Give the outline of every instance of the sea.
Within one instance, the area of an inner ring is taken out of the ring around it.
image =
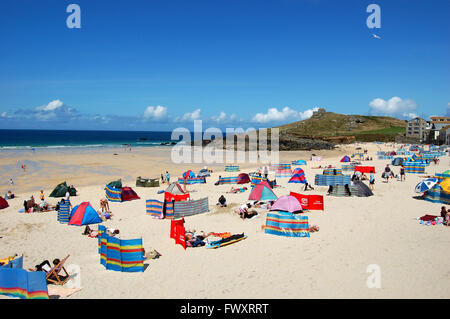
[[[179,140],[171,141],[171,132],[151,131],[113,131],[85,130],[81,131],[73,130],[18,130],[0,129],[0,150],[17,149],[46,149],[69,148],[100,148],[104,147],[108,148],[113,147],[153,147],[165,145],[169,145],[173,142],[178,143]]]

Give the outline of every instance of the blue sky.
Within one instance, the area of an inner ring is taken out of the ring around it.
[[[141,130],[170,130],[179,126],[189,127],[194,119],[204,119],[204,126],[219,126],[268,127],[307,118],[317,106],[337,113],[392,115],[401,118],[449,114],[450,90],[450,23],[448,17],[450,2],[446,0],[422,1],[397,0],[381,1],[342,0],[215,1],[87,0],[5,0],[0,11],[0,127],[5,128],[45,128]],[[66,7],[73,2],[81,7],[81,29],[68,29]],[[366,7],[373,2],[381,7],[381,29],[368,29]]]

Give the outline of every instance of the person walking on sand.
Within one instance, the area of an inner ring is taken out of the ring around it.
[[[161,179],[161,183],[164,183],[164,177],[162,173],[161,173],[160,177]]]
[[[371,190],[373,191],[374,190],[375,176],[373,172],[374,171],[370,171],[369,184],[370,191]]]
[[[12,178],[10,178],[9,183],[10,185],[14,185],[14,182]]]
[[[43,190],[40,190],[40,200],[43,201],[45,200],[45,196],[44,195]]]
[[[263,170],[264,172],[264,176],[267,180],[268,174],[268,167],[266,166],[265,165]]]
[[[389,166],[389,164],[387,164],[384,171],[384,178],[385,178],[387,183],[388,183],[390,175],[391,175],[391,170]]]
[[[405,180],[405,170],[403,165],[401,165],[400,172],[400,180],[403,181]]]
[[[170,175],[168,171],[166,171],[166,182],[169,183],[170,181]]]

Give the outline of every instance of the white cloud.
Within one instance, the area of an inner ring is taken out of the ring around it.
[[[183,115],[181,119],[179,117],[175,118],[174,122],[188,122],[200,119],[200,117],[201,109],[197,109],[192,112],[188,112]]]
[[[163,119],[167,117],[167,108],[159,105],[157,106],[149,106],[145,109],[144,114],[144,118],[149,119],[159,120]]]
[[[2,112],[1,115],[2,118],[6,118],[7,117],[7,113],[6,112]]]
[[[236,119],[236,115],[234,114],[229,115],[231,116],[227,116],[227,115],[225,112],[221,111],[219,115],[215,115],[211,117],[211,120],[217,123],[223,123],[233,121]]]
[[[313,114],[313,112],[318,110],[318,108],[309,109],[302,112],[294,110],[286,106],[280,111],[276,108],[269,108],[267,113],[258,113],[252,118],[253,122],[261,123],[276,122],[285,122],[287,121],[292,122],[300,120],[304,120],[310,118]]]
[[[413,119],[419,116],[415,113],[404,113],[402,114],[404,118]]]
[[[385,100],[380,98],[376,98],[369,103],[371,114],[392,115],[401,115],[406,116],[403,114],[412,114],[417,109],[417,105],[415,101],[410,99],[406,99],[404,100],[399,97],[395,96],[388,100]]]
[[[63,106],[65,104],[61,101],[59,100],[55,100],[50,102],[46,105],[38,107],[36,107],[37,110],[46,111],[53,111]]]

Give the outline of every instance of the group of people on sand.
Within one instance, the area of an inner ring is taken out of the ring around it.
[[[390,164],[387,164],[382,174],[382,178],[386,180],[386,183],[390,182],[389,181],[389,179],[391,179],[395,178],[401,181],[405,181],[406,177],[405,176],[405,169],[403,165],[400,166],[399,174],[395,174],[391,169],[389,165]]]
[[[442,218],[444,226],[450,226],[450,209],[447,210],[445,206],[442,206],[441,208],[440,217]]]
[[[45,201],[45,197],[42,189],[39,196],[40,198],[40,202],[38,205],[36,202],[33,195],[30,196],[30,198],[24,200],[24,212],[28,213],[37,212],[48,212],[54,210],[56,210],[57,206],[58,205],[51,205],[47,202]]]
[[[168,171],[167,170],[165,174],[162,174],[161,172],[161,183],[170,183],[170,175]]]

